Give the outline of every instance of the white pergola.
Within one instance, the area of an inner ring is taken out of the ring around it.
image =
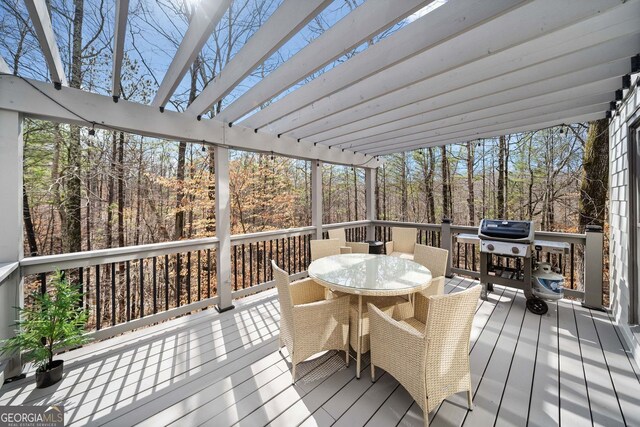
[[[230,0],[202,0],[150,106],[118,99],[129,1],[117,0],[113,47],[113,77],[111,94],[100,94],[69,88],[45,0],[25,0],[51,75],[51,83],[14,76],[4,60],[0,62],[0,138],[1,199],[7,203],[0,213],[4,239],[0,239],[0,262],[14,262],[22,259],[22,117],[28,117],[100,128],[115,129],[142,135],[209,144],[215,146],[217,236],[221,244],[217,252],[221,307],[230,307],[230,234],[228,178],[228,148],[270,153],[312,160],[312,221],[321,233],[321,162],[358,166],[366,169],[367,218],[375,219],[373,191],[379,155],[603,118],[621,96],[622,80],[633,71],[631,58],[640,53],[640,0],[451,0],[283,97],[277,97],[308,76],[425,6],[430,0],[368,0],[224,108],[215,118],[205,118],[205,113],[330,4],[330,0],[285,0],[184,112],[170,111],[164,108],[230,4]]]

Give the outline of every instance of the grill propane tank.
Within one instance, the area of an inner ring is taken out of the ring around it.
[[[551,264],[547,263],[538,263],[533,270],[531,279],[532,281],[532,293],[538,298],[549,301],[555,301],[563,298],[563,284],[564,280],[563,276],[553,271]]]

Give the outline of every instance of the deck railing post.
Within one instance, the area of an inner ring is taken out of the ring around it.
[[[375,240],[375,227],[373,223],[376,219],[377,214],[376,209],[375,185],[376,181],[376,168],[365,168],[365,195],[366,215],[366,219],[371,222],[367,226],[367,240]]]
[[[311,206],[312,226],[316,227],[316,239],[322,239],[323,235],[322,224],[323,220],[322,215],[323,210],[322,203],[322,162],[318,161],[311,161]]]
[[[220,299],[219,304],[216,308],[220,313],[235,308],[232,304],[231,267],[231,238],[229,176],[229,149],[224,147],[215,147],[214,159],[215,175],[215,199],[216,221],[216,236],[220,242],[216,252],[217,260],[216,266],[218,295]]]
[[[453,277],[452,268],[452,260],[453,256],[452,247],[452,241],[451,226],[452,220],[447,218],[443,218],[441,228],[441,248],[449,251],[449,255],[447,261],[447,265],[445,275],[448,279],[449,278]]]
[[[603,234],[602,227],[597,225],[588,225],[586,228],[586,238],[583,263],[584,265],[584,299],[583,306],[593,309],[602,310],[603,298]]]
[[[2,200],[2,209],[0,209],[0,224],[2,224],[2,238],[0,238],[0,264],[11,264],[19,262],[23,257],[23,150],[22,117],[16,112],[0,110],[0,169],[2,173],[2,183],[0,187],[0,200]],[[18,313],[14,307],[23,307],[23,280],[19,268],[14,271],[0,283],[0,340],[14,336],[14,326]],[[22,366],[19,355],[0,357],[0,387],[5,379],[20,374]]]

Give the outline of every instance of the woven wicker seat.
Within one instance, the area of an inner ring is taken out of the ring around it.
[[[380,367],[397,379],[405,388],[424,412],[424,425],[429,426],[428,414],[450,395],[463,391],[467,392],[468,403],[470,410],[472,405],[471,382],[469,363],[469,341],[472,322],[480,293],[481,287],[475,286],[467,290],[452,294],[431,296],[427,298],[417,295],[415,312],[410,321],[386,313],[369,303],[369,312],[371,332],[371,376],[375,380],[375,367]],[[419,322],[415,322],[421,317],[420,310],[424,310],[424,326]],[[417,301],[422,298],[429,303],[421,308]]]
[[[392,227],[392,240],[385,243],[386,254],[388,255],[401,257],[407,259],[413,259],[415,244],[416,246],[417,229],[413,228],[396,227]]]
[[[369,253],[369,244],[361,242],[346,242],[346,232],[344,228],[340,228],[338,229],[333,229],[328,231],[329,239],[334,239],[339,241],[342,247],[351,249],[351,252],[347,253]]]
[[[345,351],[345,361],[348,367],[349,361],[348,343],[349,331],[349,296],[325,300],[325,287],[318,284],[312,279],[304,279],[290,284],[289,275],[272,260],[272,267],[277,289],[281,315],[280,322],[280,348],[286,346],[291,358],[292,368],[292,383],[295,383],[296,365],[317,353],[329,350],[338,350]]]

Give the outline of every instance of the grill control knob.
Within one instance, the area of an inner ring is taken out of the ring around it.
[[[489,244],[488,243],[487,248],[489,251],[493,251],[495,249],[493,244]]]
[[[512,247],[512,251],[514,254],[518,254],[520,251],[518,247]]]

